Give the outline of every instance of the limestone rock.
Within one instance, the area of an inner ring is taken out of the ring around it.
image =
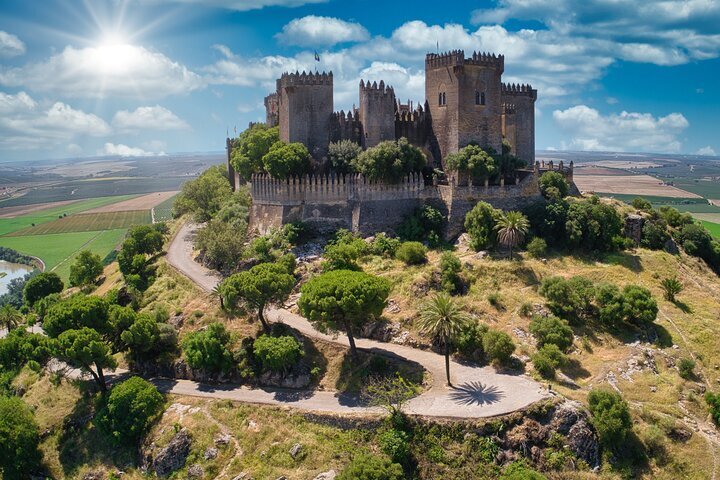
[[[197,464],[194,464],[188,468],[188,477],[191,478],[202,478],[204,475],[204,471],[201,465]]]
[[[331,469],[330,471],[320,473],[313,479],[316,480],[333,480],[335,479],[337,475],[336,471]]]
[[[300,453],[302,449],[302,445],[298,443],[297,443],[293,445],[289,451],[289,454],[294,458],[296,458]]]
[[[218,455],[218,449],[213,447],[208,447],[204,453],[204,456],[205,460],[215,459]]]
[[[246,472],[245,473],[244,471],[232,478],[232,480],[251,480],[251,479],[250,475]]]
[[[639,245],[642,239],[642,231],[645,220],[641,215],[631,214],[626,217],[625,222],[624,230],[625,236],[631,239],[637,245]]]
[[[592,467],[599,465],[600,461],[600,449],[598,439],[596,433],[590,423],[588,413],[579,402],[573,401],[566,401],[556,406],[552,414],[549,424],[550,429],[566,436],[570,450],[580,458],[584,460]]]
[[[214,442],[216,446],[221,447],[227,446],[230,442],[232,437],[228,434],[219,434],[214,438]]]
[[[88,472],[83,475],[82,480],[104,480],[105,476],[103,472],[93,471],[89,472]]]
[[[152,462],[152,468],[158,476],[166,476],[184,466],[187,457],[189,453],[192,442],[191,438],[187,430],[183,428],[175,434],[166,447],[163,448],[154,458]]]

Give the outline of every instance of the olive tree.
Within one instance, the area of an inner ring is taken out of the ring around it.
[[[311,321],[321,331],[334,330],[344,330],[347,335],[353,357],[357,357],[357,351],[354,338],[354,332],[372,319],[379,317],[385,307],[391,286],[388,280],[361,272],[345,270],[334,270],[315,277],[311,279],[303,285],[298,303],[301,313]]]

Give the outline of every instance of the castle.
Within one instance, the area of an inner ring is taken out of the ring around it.
[[[441,54],[427,53],[425,61],[425,106],[399,103],[392,87],[381,81],[359,81],[359,107],[347,112],[333,110],[333,73],[284,73],[276,82],[277,90],[264,99],[267,125],[279,127],[280,141],[304,143],[313,158],[320,174],[287,180],[277,180],[264,175],[257,175],[250,179],[252,200],[251,226],[262,233],[283,223],[300,220],[345,227],[360,233],[391,230],[401,222],[403,217],[423,203],[432,203],[447,215],[449,223],[448,236],[456,234],[467,211],[480,199],[502,208],[515,208],[539,198],[538,176],[542,171],[555,168],[552,164],[542,165],[535,162],[534,104],[538,93],[530,85],[503,84],[504,55],[475,53],[466,58],[462,49]],[[349,139],[366,149],[387,140],[404,138],[424,151],[430,169],[444,170],[444,158],[472,143],[501,153],[505,140],[514,155],[531,167],[517,172],[514,178],[499,178],[496,185],[473,186],[472,180],[450,176],[446,186],[427,175],[411,175],[399,184],[372,183],[358,175],[339,177],[325,169],[329,143]],[[229,164],[233,142],[228,138],[228,168],[234,189],[241,180]],[[566,167],[561,164],[556,167],[572,181],[572,166]]]

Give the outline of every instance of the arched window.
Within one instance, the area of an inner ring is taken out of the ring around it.
[[[438,95],[438,105],[441,106],[443,105],[443,95],[444,94],[440,93]]]
[[[442,94],[442,105],[446,105],[446,94],[444,91]]]
[[[486,104],[485,97],[485,93],[483,92],[481,92],[481,105],[485,105]]]
[[[484,92],[476,91],[475,94],[475,104],[478,105],[485,105],[485,94]]]

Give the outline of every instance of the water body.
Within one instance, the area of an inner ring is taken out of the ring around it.
[[[7,293],[7,287],[13,279],[22,277],[33,270],[33,267],[27,265],[8,262],[0,259],[0,295]]]

